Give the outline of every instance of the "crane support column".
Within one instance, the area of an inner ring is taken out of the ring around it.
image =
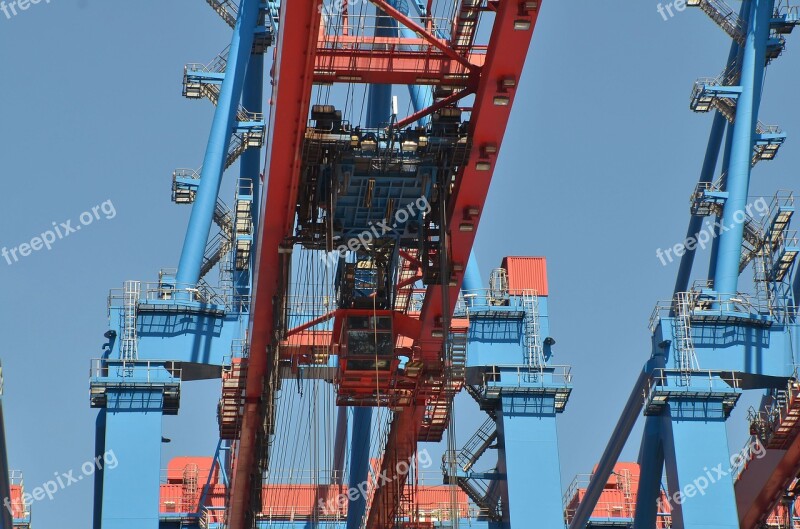
[[[536,520],[541,527],[560,527],[563,523],[562,491],[556,425],[556,414],[563,410],[558,402],[559,396],[555,388],[550,392],[541,392],[538,388],[529,392],[518,386],[510,395],[502,396],[498,419],[499,454],[498,471],[506,476],[506,486],[501,488],[502,503],[507,506],[503,521],[510,527],[525,526],[529,520]]]
[[[98,421],[98,427],[105,426],[105,434],[97,436],[96,458],[92,472],[102,467],[101,528],[106,529],[159,529],[159,493],[162,432],[162,415],[177,413],[180,396],[179,374],[167,363],[141,361],[107,360],[93,368],[91,384],[91,406],[103,409],[104,419]]]
[[[205,249],[209,234],[236,117],[248,62],[252,49],[260,5],[259,0],[242,0],[228,55],[225,77],[222,84],[203,163],[202,176],[197,192],[184,242],[176,280],[179,285],[195,285],[199,279]]]
[[[667,475],[669,485],[673,524],[677,528],[739,529],[725,422],[729,412],[725,401],[709,395],[705,397],[676,398],[669,402],[668,409],[662,414]]]
[[[740,217],[745,210],[748,196],[755,127],[755,122],[760,102],[760,93],[755,90],[760,84],[757,79],[762,79],[766,62],[766,49],[774,0],[751,0],[749,20],[742,60],[741,82],[741,91],[736,108],[736,120],[734,124],[730,165],[726,188],[728,196],[723,209],[722,223],[728,230],[720,233],[717,266],[714,277],[715,291],[725,294],[735,294],[738,286],[739,268],[744,226]]]
[[[503,528],[525,526],[535,519],[540,527],[562,527],[563,513],[556,416],[564,411],[572,388],[569,367],[550,365],[551,347],[556,341],[550,337],[547,280],[530,280],[545,277],[544,259],[509,257],[492,274],[489,291],[463,289],[466,309],[469,315],[467,370],[466,380],[470,394],[491,417],[454,457],[457,464],[457,475],[450,475],[446,459],[443,467],[446,482],[455,481],[488,515],[489,519],[502,523]],[[498,450],[496,472],[474,473],[472,467],[495,439]],[[463,284],[480,287],[475,260],[471,258]]]

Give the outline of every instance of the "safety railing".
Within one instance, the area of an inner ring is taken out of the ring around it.
[[[90,382],[95,383],[104,383],[112,380],[116,383],[171,384],[169,385],[180,384],[181,378],[181,369],[175,366],[173,362],[166,361],[140,360],[131,361],[101,358],[90,360]]]
[[[195,285],[184,283],[174,283],[166,281],[141,283],[142,290],[139,300],[139,304],[162,304],[167,305],[174,302],[191,302],[222,307],[228,310],[246,310],[250,303],[250,296],[221,291],[214,288],[202,281]],[[124,302],[124,289],[111,289],[108,298],[109,315],[112,309],[122,309]]]
[[[536,290],[530,289],[526,289],[512,295],[507,291],[491,289],[474,289],[472,290],[462,290],[459,296],[456,306],[456,313],[466,313],[470,311],[483,310],[493,307],[505,307],[516,308],[520,310],[524,309],[524,296],[537,296]]]
[[[493,365],[491,369],[483,374],[483,384],[485,385],[496,380],[501,373],[504,375],[502,381],[504,387],[513,386],[514,379],[518,387],[533,385],[547,384],[548,387],[558,387],[569,388],[573,380],[572,367],[567,365],[556,365],[539,367],[535,367],[517,364],[513,365],[504,365]]]
[[[599,514],[603,518],[632,518],[635,512],[636,500],[635,494],[631,494],[630,498],[620,498],[615,496],[613,501],[606,501],[601,498],[595,505],[594,512]],[[570,523],[582,499],[582,494],[587,488],[594,474],[578,474],[569,485],[562,497],[566,521]],[[609,483],[612,487],[606,486],[605,490],[611,489],[621,491],[632,488],[631,476],[612,473]]]
[[[703,293],[691,290],[692,298],[689,313],[691,317],[704,316],[718,316],[739,315],[744,318],[756,318],[769,313],[770,307],[761,303],[747,294],[743,293],[732,294],[716,293]],[[655,305],[649,320],[649,330],[654,332],[662,317],[669,316],[676,309],[675,300],[661,300]]]
[[[731,371],[707,370],[694,370],[687,372],[675,369],[655,369],[652,374],[645,392],[645,401],[651,401],[657,394],[666,390],[675,389],[686,390],[687,386],[692,390],[714,392],[728,392],[741,389],[741,379],[736,377],[735,373]],[[677,385],[680,380],[681,386]]]

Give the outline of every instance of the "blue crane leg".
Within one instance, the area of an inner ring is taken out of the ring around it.
[[[660,486],[664,463],[663,445],[661,439],[661,419],[656,416],[650,416],[646,419],[639,459],[640,474],[635,513],[634,529],[651,529],[655,527],[658,513],[657,500],[660,494]]]
[[[755,91],[759,85],[756,80],[763,76],[766,59],[766,47],[769,34],[769,24],[775,0],[751,0],[746,44],[743,53],[741,82],[742,92],[738,99],[736,118],[733,129],[731,156],[726,189],[729,195],[723,210],[722,223],[728,230],[720,233],[718,259],[714,277],[715,289],[722,294],[735,294],[738,286],[739,267],[744,225],[741,216],[745,210],[749,187],[755,118],[757,114],[760,101],[759,94]]]
[[[563,515],[562,494],[557,438],[555,400],[554,396],[526,395],[502,395],[498,419],[499,448],[498,461],[498,471],[506,476],[506,486],[500,487],[504,507],[504,521],[511,527],[529,527],[531,520],[536,520],[536,526],[544,528],[558,528],[563,526]]]
[[[250,148],[244,151],[240,158],[240,184],[239,195],[252,194],[251,212],[253,231],[252,236],[254,241],[258,240],[256,230],[258,223],[260,189],[261,157],[261,149]],[[264,56],[260,54],[251,54],[246,73],[242,95],[242,106],[250,112],[261,113],[263,109]],[[240,295],[248,295],[251,283],[251,272],[254,268],[256,252],[251,252],[251,263],[247,271],[238,273],[235,279],[237,292]]]
[[[113,453],[113,460],[110,456],[103,473],[102,494],[102,529],[159,529],[160,466],[163,398],[159,389],[108,389],[108,403],[106,408],[105,453]]]
[[[704,183],[712,182],[727,121],[722,114],[716,113],[714,118],[699,182]],[[674,293],[687,291],[696,252],[696,246],[691,249],[687,248],[681,259],[674,289]],[[691,237],[696,237],[702,226],[704,217],[698,216],[691,216],[686,236],[686,241]]]
[[[370,407],[357,407],[353,409],[352,434],[352,442],[350,458],[350,473],[349,488],[358,490],[359,486],[363,486],[367,482],[369,466],[370,440],[371,426],[373,411]],[[359,529],[366,509],[366,496],[359,491],[355,500],[349,501],[347,517],[347,529]]]
[[[467,291],[483,290],[483,282],[479,267],[473,251],[472,250],[469,259],[466,269],[462,285],[462,290]]]
[[[212,222],[226,161],[229,146],[244,81],[246,67],[251,53],[260,4],[259,0],[242,0],[229,51],[225,77],[222,84],[202,167],[201,178],[192,209],[177,273],[176,280],[181,288],[196,284],[199,279],[204,253]]]
[[[689,398],[669,403],[669,411],[661,415],[664,432],[664,448],[672,511],[673,525],[678,528],[693,529],[739,529],[739,524],[728,447],[725,419],[721,403],[715,403],[701,397],[696,399]],[[726,475],[720,476],[716,469],[721,469]]]
[[[102,469],[95,471],[94,480],[93,518],[93,529],[101,529],[102,511],[102,496],[104,471]],[[100,409],[95,424],[95,457],[105,453],[106,409]]]
[[[332,473],[330,481],[331,484],[341,484],[343,481],[344,464],[348,433],[348,416],[346,407],[340,407],[338,410],[335,436]]]
[[[714,236],[710,253],[708,277],[709,279],[713,279],[716,268],[719,251],[719,228],[714,225],[713,230]],[[727,124],[727,130],[725,144],[725,149],[723,157],[722,172],[725,176],[730,166],[730,157],[733,135],[733,127],[731,124]],[[722,186],[726,185],[724,181]]]
[[[714,172],[718,163],[719,153],[727,124],[727,120],[720,112],[716,112],[713,121],[699,182],[704,183],[712,182],[714,178]],[[674,289],[674,293],[687,291],[697,248],[687,249],[681,259],[679,270]],[[703,221],[703,217],[691,216],[686,238],[695,237],[701,229]],[[726,65],[731,64],[736,58],[741,48],[736,40],[732,41]],[[739,13],[740,19],[745,19],[747,15],[747,2],[743,2]],[[727,143],[724,164],[726,169],[729,158],[729,143]],[[712,248],[716,248],[717,241],[715,236],[712,243]],[[715,250],[711,250],[714,255]]]

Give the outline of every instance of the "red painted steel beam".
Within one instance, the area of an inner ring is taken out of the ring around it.
[[[331,319],[336,316],[336,311],[334,310],[307,322],[286,332],[286,337],[289,337],[293,335],[297,334],[314,326],[327,321]]]
[[[501,0],[497,5],[497,12],[470,120],[472,147],[469,159],[456,183],[448,208],[449,248],[451,262],[465,270],[474,241],[497,158],[509,118],[516,91],[516,87],[521,75],[539,11],[524,12],[519,10],[524,3],[508,0]],[[419,344],[422,348],[423,358],[435,366],[441,363],[442,340],[431,335],[439,327],[442,317],[442,293],[440,288],[428,288],[421,314],[423,329]],[[455,284],[450,287],[450,316],[454,311],[463,278],[463,272],[457,274]],[[477,216],[469,212],[477,207]]]
[[[400,48],[400,44],[396,43],[386,49],[349,49],[321,47],[317,50],[314,77],[316,83],[352,82],[357,83],[382,84],[442,85],[464,88],[477,88],[478,72],[467,70],[435,50],[415,51]],[[485,54],[474,53],[469,56],[469,61],[477,68],[484,64]]]
[[[515,89],[522,72],[540,7],[533,11],[525,12],[520,10],[524,3],[510,0],[499,0],[485,61],[481,73],[470,123],[473,144],[469,159],[458,179],[448,207],[449,249],[451,261],[465,269],[474,240],[496,161],[508,121],[515,94]],[[442,338],[433,337],[434,330],[441,329],[443,297],[440,287],[427,288],[421,314],[422,332],[416,345],[420,346],[423,360],[428,368],[435,372],[442,369]],[[369,514],[367,529],[382,529],[397,510],[399,499],[399,484],[382,486],[376,490]],[[424,415],[424,406],[405,408],[394,417],[389,434],[389,443],[396,439],[407,439],[410,431],[416,432]],[[387,444],[381,470],[392,472],[392,463],[416,449],[416,435],[413,442]],[[463,278],[463,272],[456,275],[455,285],[449,287],[449,315],[453,314]],[[472,208],[478,208],[477,216],[471,213]],[[415,429],[407,429],[413,424]]]
[[[408,116],[397,122],[394,126],[398,129],[403,128],[418,120],[454,103],[473,93],[471,89],[467,88],[459,92],[454,93],[438,101],[432,105]]]
[[[270,106],[270,134],[265,171],[267,178],[259,230],[259,240],[251,310],[250,347],[245,394],[244,413],[240,438],[235,447],[227,525],[229,529],[246,529],[247,513],[251,510],[250,499],[254,479],[260,480],[256,460],[256,445],[257,431],[262,426],[261,411],[265,377],[270,375],[268,370],[273,364],[271,344],[274,332],[274,303],[279,290],[280,247],[293,228],[302,143],[306,127],[321,14],[321,0],[295,0],[281,3],[281,27],[279,32],[273,73],[274,85]]]
[[[760,526],[779,503],[785,492],[800,471],[800,436],[794,439],[787,450],[768,449],[764,458],[759,458],[751,460],[735,484],[738,511],[741,529],[755,529]]]

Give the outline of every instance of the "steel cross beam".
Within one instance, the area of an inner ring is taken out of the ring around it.
[[[267,179],[258,231],[259,242],[250,319],[250,355],[248,362],[244,412],[239,440],[236,444],[228,507],[228,528],[233,529],[245,529],[253,480],[261,478],[256,456],[256,440],[258,429],[263,427],[261,412],[263,400],[269,401],[273,396],[263,394],[269,367],[273,362],[274,303],[279,291],[280,250],[286,236],[292,233],[297,191],[297,177],[301,165],[300,152],[308,115],[321,14],[321,0],[294,0],[281,3],[281,21],[274,66],[274,86],[271,100],[270,123],[271,138],[268,146],[265,172]]]
[[[447,226],[451,243],[449,250],[451,263],[461,265],[461,272],[456,276],[453,285],[444,277],[445,288],[449,288],[450,317],[453,313],[478,226],[481,211],[486,199],[495,163],[508,121],[517,83],[521,75],[539,11],[539,4],[531,11],[520,10],[526,4],[508,0],[499,0],[485,61],[482,67],[470,123],[470,131],[473,143],[468,162],[460,174],[452,197]],[[435,336],[435,330],[441,331],[442,289],[428,287],[421,314],[422,332],[416,345],[421,347],[422,359],[428,369],[441,372],[443,339]],[[397,461],[407,460],[416,452],[416,438],[412,443],[407,442],[410,425],[416,426],[412,429],[415,433],[424,415],[424,405],[405,408],[396,415],[392,423],[380,471],[392,474]],[[396,513],[404,480],[402,476],[397,484],[376,488],[368,517],[367,529],[378,529],[384,527]]]

